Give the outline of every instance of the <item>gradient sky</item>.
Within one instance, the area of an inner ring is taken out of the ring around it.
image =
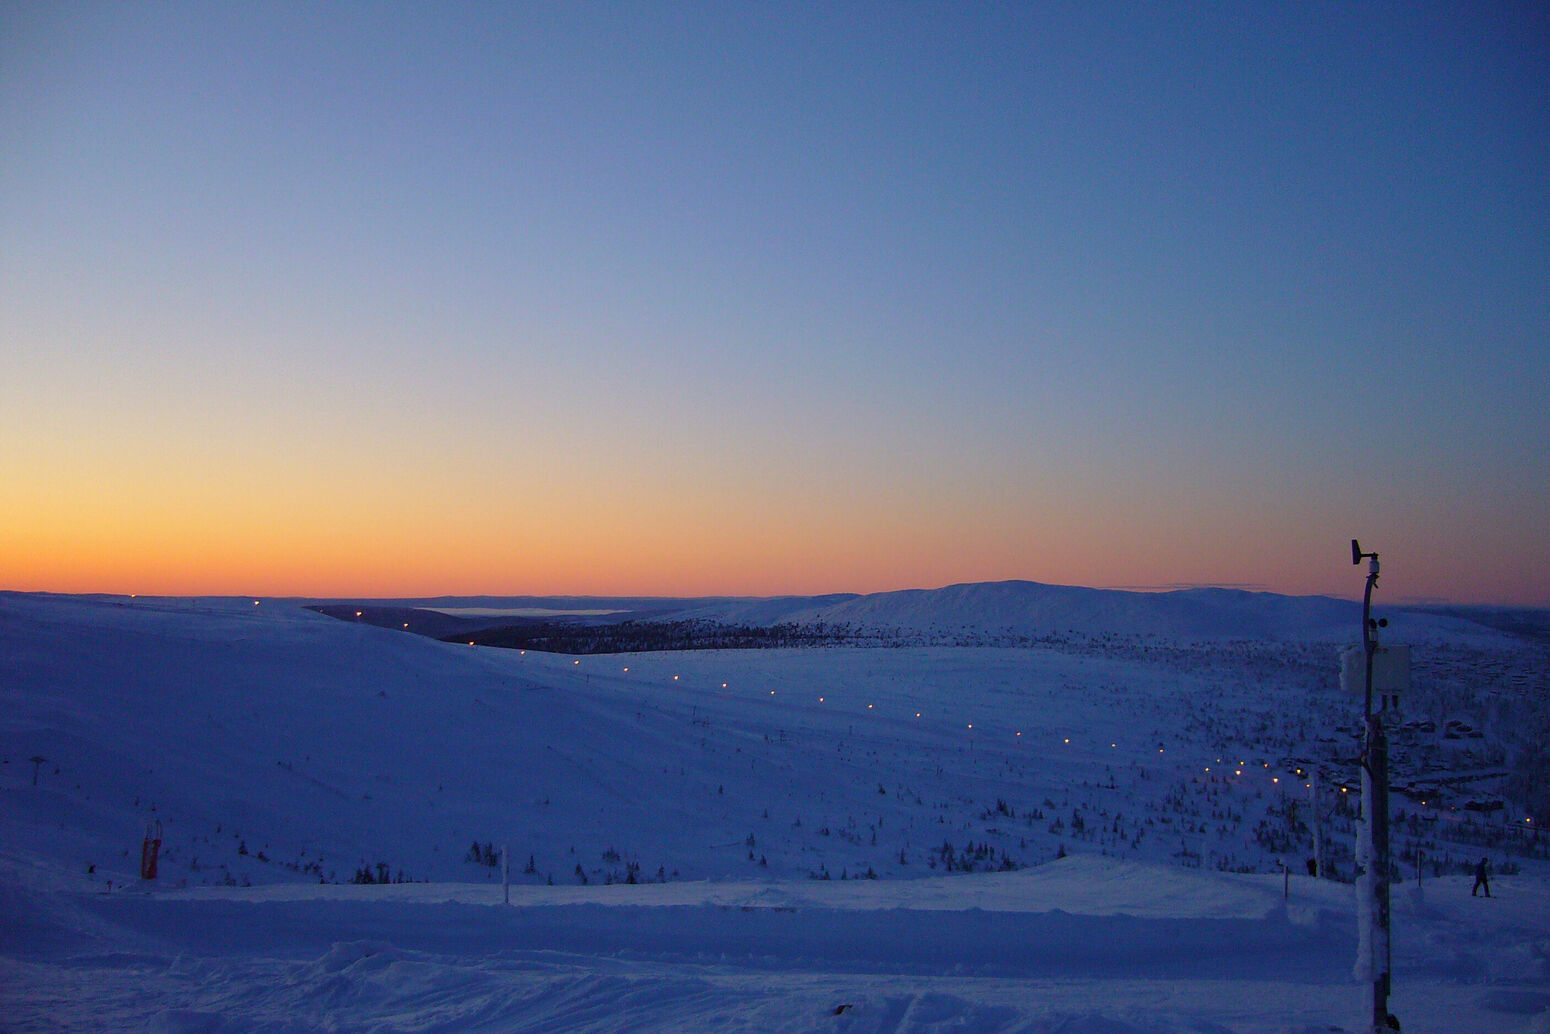
[[[1550,9],[1541,3],[1353,4],[39,4],[0,1],[0,589],[190,594],[769,594],[880,590],[1010,578],[1100,586],[1243,585],[1294,593],[1360,594],[1348,539],[1383,553],[1386,597],[1550,605]]]

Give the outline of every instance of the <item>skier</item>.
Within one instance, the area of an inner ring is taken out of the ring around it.
[[[1491,897],[1489,882],[1489,864],[1487,858],[1482,857],[1475,870],[1475,879],[1471,894],[1472,898],[1483,887],[1487,898]]]

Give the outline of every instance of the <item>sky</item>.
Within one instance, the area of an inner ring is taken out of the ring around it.
[[[1241,586],[1298,594],[1360,595],[1349,539],[1381,554],[1388,598],[1550,606],[1550,8],[1534,3],[37,4],[0,1],[0,589],[374,597],[450,594],[758,595],[866,592],[1014,578],[1105,587]]]

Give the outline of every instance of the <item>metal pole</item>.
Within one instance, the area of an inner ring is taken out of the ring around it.
[[[1373,714],[1369,724],[1367,767],[1370,771],[1372,787],[1368,802],[1371,806],[1370,825],[1374,859],[1371,885],[1376,929],[1373,944],[1373,1014],[1375,1031],[1389,1031],[1387,1001],[1391,984],[1389,846],[1388,811],[1388,783],[1386,738],[1379,715]]]
[[[1377,648],[1370,611],[1372,591],[1377,582],[1380,568],[1378,553],[1361,553],[1357,540],[1352,540],[1353,563],[1368,558],[1369,568],[1364,594],[1362,624],[1365,665],[1364,709],[1365,725],[1365,746],[1362,761],[1363,799],[1370,849],[1366,864],[1365,880],[1359,877],[1360,892],[1369,894],[1370,926],[1367,943],[1371,966],[1372,994],[1372,1030],[1377,1034],[1391,1030],[1387,1002],[1391,986],[1390,915],[1387,745],[1380,714],[1372,709],[1374,656]]]
[[[1328,877],[1324,855],[1321,802],[1320,797],[1319,768],[1315,765],[1310,772],[1309,789],[1312,806],[1315,868],[1314,873],[1315,877],[1323,879]]]

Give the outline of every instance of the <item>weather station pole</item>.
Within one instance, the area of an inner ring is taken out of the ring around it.
[[[1372,1032],[1386,1034],[1398,1028],[1387,1008],[1391,986],[1389,845],[1387,748],[1381,713],[1373,709],[1373,675],[1379,623],[1371,618],[1371,596],[1379,575],[1379,555],[1375,552],[1363,552],[1356,538],[1351,543],[1353,566],[1369,560],[1363,603],[1362,625],[1365,672],[1364,702],[1365,740],[1361,760],[1363,813],[1365,822],[1357,853],[1358,871],[1357,879],[1359,942],[1356,974],[1372,982]]]

